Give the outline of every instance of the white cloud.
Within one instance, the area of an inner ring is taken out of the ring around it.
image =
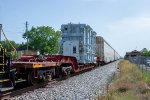
[[[108,33],[110,33],[106,35],[107,39],[113,41],[113,44],[114,48],[117,48],[121,54],[122,55],[124,55],[125,52],[128,51],[138,48],[136,49],[140,50],[145,47],[149,49],[150,49],[150,17],[146,16],[141,16],[143,17],[135,17],[123,19],[116,22],[112,23],[111,24],[107,26],[107,28],[106,32]]]

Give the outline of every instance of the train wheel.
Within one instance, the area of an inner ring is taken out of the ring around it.
[[[11,75],[10,73],[12,85],[13,87],[16,86],[15,79],[15,75],[12,71]]]
[[[55,77],[61,79],[62,77],[62,70],[61,66],[57,66],[59,67],[56,67],[55,73]]]
[[[28,83],[31,85],[35,85],[39,83],[39,80],[34,78],[34,76],[33,72],[34,71],[28,73]]]
[[[69,69],[67,72],[67,78],[69,78],[71,73],[71,71]]]
[[[50,81],[52,80],[52,75],[50,74],[51,75],[47,75],[47,80]]]
[[[63,76],[61,75],[63,74],[59,74],[59,79],[62,79]]]
[[[71,71],[69,69],[67,72],[67,75],[70,75]]]

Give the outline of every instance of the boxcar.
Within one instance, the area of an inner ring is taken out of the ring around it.
[[[107,63],[111,62],[115,60],[115,50],[102,38],[104,37],[98,36],[96,38],[96,52],[97,62],[103,63]]]

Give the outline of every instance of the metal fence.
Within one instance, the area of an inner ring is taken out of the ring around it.
[[[145,69],[147,73],[148,70],[150,73],[150,67],[147,62],[147,61],[145,60],[150,59],[150,57],[140,56],[136,56],[134,57],[129,57],[128,60],[132,63],[136,64],[142,71],[142,73]]]

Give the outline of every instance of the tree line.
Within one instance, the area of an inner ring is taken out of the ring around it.
[[[29,31],[25,32],[22,36],[25,40],[26,39],[28,38],[29,42],[28,40],[28,45],[34,49],[34,50],[39,52],[41,54],[54,54],[58,53],[59,49],[59,45],[60,41],[61,33],[60,31],[55,31],[55,29],[51,27],[47,26],[42,26],[38,27],[32,27]],[[2,41],[1,42],[2,46],[9,52],[13,49],[11,47],[6,40]],[[10,41],[12,45],[16,48],[18,48],[20,46],[27,45],[27,43],[17,43],[14,41]]]
[[[150,57],[150,50],[146,49],[148,48],[143,48],[142,50],[142,54],[145,56]]]

